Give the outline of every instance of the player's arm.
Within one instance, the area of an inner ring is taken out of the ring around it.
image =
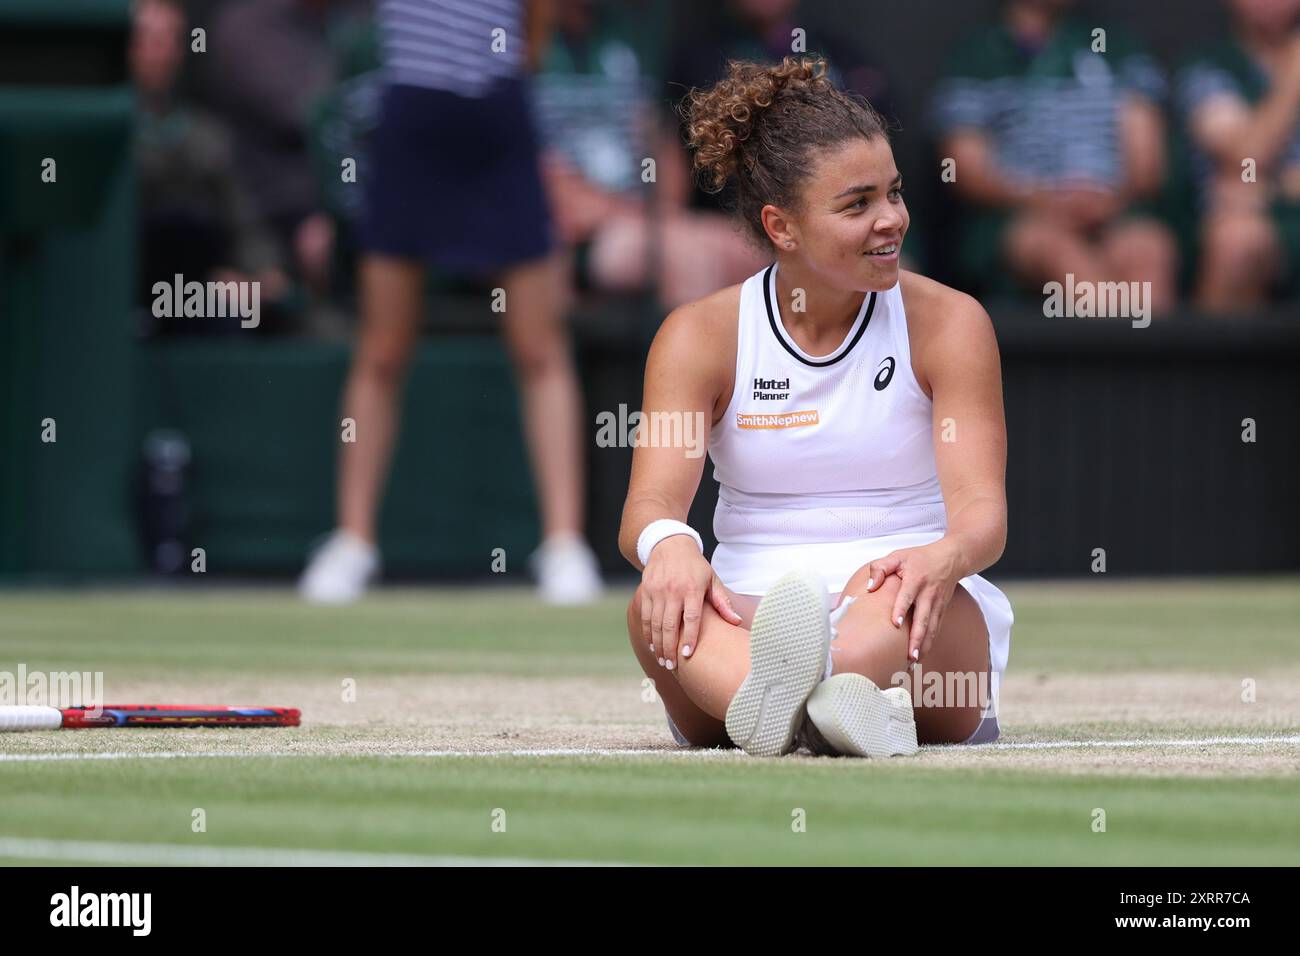
[[[722,385],[705,326],[693,312],[703,306],[696,302],[673,311],[663,323],[650,348],[645,373],[641,420],[619,537],[620,551],[638,570],[644,569],[636,551],[638,535],[651,521],[666,518],[685,522],[703,473],[708,434]],[[671,422],[673,414],[681,417],[683,436],[690,435],[697,447],[665,447],[650,439],[671,434],[671,429],[654,422]]]
[[[994,564],[1006,545],[1005,467],[1006,439],[997,344],[988,315],[975,299],[927,280],[913,279],[914,311],[909,303],[909,328],[920,332],[911,336],[914,364],[920,385],[932,395],[935,460],[947,517],[947,534],[933,544],[895,551],[869,564],[869,590],[876,590],[891,573],[902,578],[890,619],[901,627],[909,610],[913,615],[908,636],[908,658],[919,661],[940,632],[945,612],[961,579]]]
[[[947,515],[948,530],[944,540],[956,549],[958,578],[977,573],[994,563],[1005,549],[1007,527],[1005,476],[1007,443],[999,353],[995,334],[987,312],[971,297],[945,289],[952,300],[940,334],[926,337],[924,362],[925,374],[932,395],[935,459]]]
[[[664,538],[653,547],[644,566],[638,554],[638,539],[649,524],[662,518],[685,523],[702,475],[710,426],[727,379],[725,357],[734,355],[734,347],[725,347],[725,336],[701,313],[709,307],[704,303],[693,303],[671,312],[656,336],[647,361],[642,414],[619,538],[620,552],[643,573],[641,593],[643,637],[669,670],[677,668],[679,651],[687,658],[697,645],[704,600],[708,600],[729,622],[740,623],[740,618],[730,606],[726,593],[693,537],[681,533]],[[676,434],[691,441],[666,442],[661,439]]]

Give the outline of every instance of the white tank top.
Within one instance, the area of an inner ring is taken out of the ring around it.
[[[745,280],[740,296],[735,385],[730,403],[710,436],[709,448],[720,490],[714,521],[715,536],[722,545],[783,545],[846,541],[909,533],[946,531],[946,516],[934,458],[931,403],[914,376],[900,285],[866,295],[856,320],[841,345],[829,355],[815,357],[803,352],[785,330],[776,291],[776,264]]]

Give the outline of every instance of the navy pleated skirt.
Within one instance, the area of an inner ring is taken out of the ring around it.
[[[502,80],[483,99],[415,86],[391,85],[384,89],[378,126],[372,140],[361,240],[363,250],[419,260],[447,272],[485,275],[544,256],[551,245],[551,226],[539,169],[538,141],[523,81]]]

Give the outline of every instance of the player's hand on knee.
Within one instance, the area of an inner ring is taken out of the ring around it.
[[[706,593],[699,593],[691,589],[682,607],[682,624],[677,657],[671,658],[674,662],[670,670],[683,658],[689,658],[698,647],[704,608],[704,600],[706,596],[709,604],[729,623],[738,625],[742,623],[741,617],[733,608],[726,588],[710,567],[710,581]]]
[[[941,542],[917,548],[899,549],[869,564],[868,593],[877,590],[889,574],[897,574],[901,582],[891,613],[891,624],[901,629],[909,612],[913,615],[908,635],[907,660],[915,663],[923,653],[928,653],[939,631],[944,613],[955,591],[960,576],[955,553]]]
[[[715,572],[712,576],[712,581],[709,592],[709,598],[710,602],[719,615],[728,623],[739,626],[744,623],[742,617],[735,609],[732,603],[730,593]]]
[[[704,603],[707,598],[716,609],[720,603],[729,610],[730,614],[719,611],[727,619],[739,624],[739,616],[734,611],[711,567],[689,537],[675,536],[662,540],[653,550],[643,573],[642,586],[642,610],[643,632],[653,653],[660,664],[668,670],[676,670],[682,658],[689,657],[698,645]],[[721,599],[714,593],[721,589]]]

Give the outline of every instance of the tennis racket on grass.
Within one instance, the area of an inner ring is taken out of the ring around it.
[[[247,708],[242,707],[177,705],[105,705],[96,712],[93,708],[60,708],[30,705],[0,706],[0,732],[60,729],[126,728],[221,728],[286,727],[299,725],[301,714],[298,709],[278,707]]]

